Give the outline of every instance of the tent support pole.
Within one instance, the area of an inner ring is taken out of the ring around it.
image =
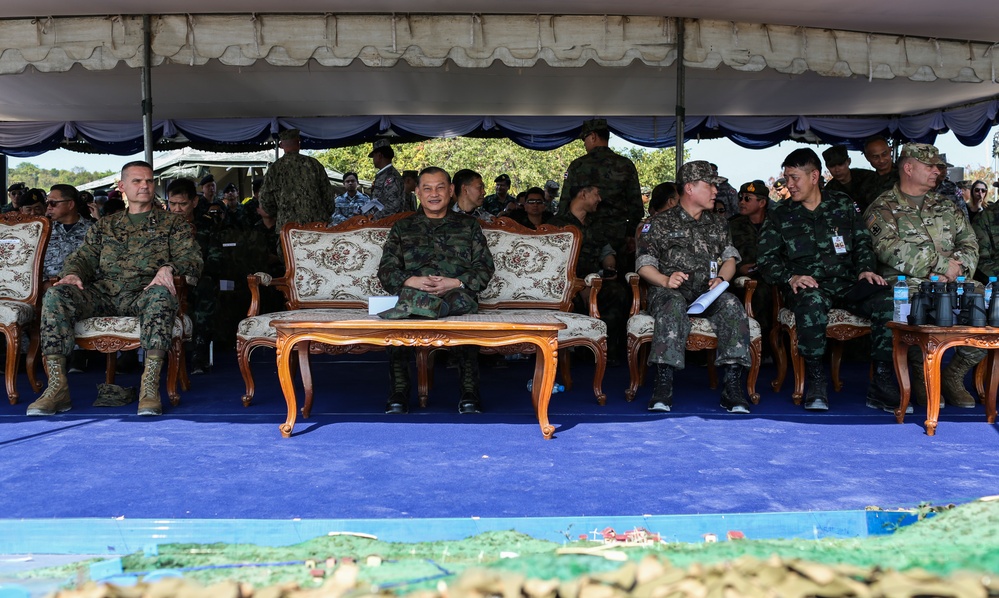
[[[152,112],[151,69],[151,20],[149,15],[145,14],[142,18],[143,30],[143,63],[141,72],[143,136],[144,145],[145,161],[152,165],[153,159]]]
[[[685,19],[677,16],[677,53],[676,112],[675,163],[678,177],[680,168],[683,163],[684,152],[685,96],[685,66],[684,62],[685,44]]]

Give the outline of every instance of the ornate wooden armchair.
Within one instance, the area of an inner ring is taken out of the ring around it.
[[[27,216],[14,211],[0,215],[0,330],[6,338],[6,353],[5,376],[8,399],[11,404],[16,404],[19,397],[16,382],[16,378],[21,351],[22,336],[28,335],[29,341],[26,356],[26,368],[30,384],[35,392],[39,392],[42,387],[35,374],[35,359],[38,351],[39,341],[38,327],[31,324],[39,317],[44,255],[49,241],[50,221],[45,216]]]
[[[798,353],[798,338],[794,313],[788,308],[783,306],[783,300],[780,293],[775,290],[774,297],[776,315],[773,327],[770,332],[770,341],[777,368],[777,376],[772,382],[771,386],[775,392],[780,390],[787,373],[786,353],[782,341],[781,331],[785,333],[789,340],[791,361],[795,385],[792,397],[795,404],[800,404],[804,396],[805,376],[804,358]],[[871,334],[871,324],[869,320],[854,315],[844,309],[831,309],[828,314],[828,321],[825,335],[830,339],[831,375],[834,389],[838,392],[842,390],[842,382],[840,378],[840,368],[842,360],[843,342]]]
[[[637,273],[631,272],[626,277],[631,286],[633,300],[627,327],[627,343],[630,383],[625,395],[628,401],[633,401],[646,374],[648,345],[652,340],[654,329],[654,318],[646,312],[647,290],[646,285]],[[758,322],[752,316],[751,300],[756,287],[756,281],[748,280],[745,284],[745,292],[743,303],[749,316],[751,365],[747,378],[747,389],[750,400],[757,405],[760,397],[755,388],[760,368],[762,345],[762,333]],[[709,320],[690,315],[691,331],[686,340],[686,350],[691,351],[705,350],[709,352],[708,364],[709,384],[712,389],[717,387],[717,376],[713,358],[717,343],[717,335]]]

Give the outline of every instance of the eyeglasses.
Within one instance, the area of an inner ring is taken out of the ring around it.
[[[987,193],[987,189],[986,188],[977,187],[972,189],[972,191],[976,193]]]
[[[713,210],[714,213],[724,214],[726,211],[725,207],[715,207]]]
[[[50,208],[55,208],[58,204],[73,201],[73,200],[66,199],[64,200],[50,200],[46,201],[46,206]]]
[[[740,201],[749,201],[758,198],[754,195],[748,194],[744,194],[739,197]]]

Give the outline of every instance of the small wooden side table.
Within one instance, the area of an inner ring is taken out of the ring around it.
[[[940,382],[941,378],[940,360],[947,349],[956,346],[970,346],[988,350],[984,401],[988,423],[994,424],[996,417],[996,396],[999,385],[999,328],[962,326],[944,327],[926,325],[919,326],[890,322],[886,325],[893,331],[893,353],[896,373],[901,391],[901,405],[895,412],[897,422],[902,424],[910,396],[910,385],[907,356],[908,346],[917,346],[923,351],[923,368],[925,373],[927,390],[927,417],[925,423],[927,435],[934,436],[938,420],[941,396]]]

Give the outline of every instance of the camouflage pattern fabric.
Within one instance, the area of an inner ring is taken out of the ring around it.
[[[857,204],[863,206],[869,206],[879,197],[885,192],[890,190],[898,184],[899,178],[898,170],[893,168],[889,173],[882,175],[875,172],[864,181],[860,188],[860,193],[862,197],[858,199]]]
[[[297,153],[286,153],[268,168],[260,194],[261,205],[266,213],[276,216],[278,231],[288,222],[305,223],[318,221],[327,222],[333,210],[334,192],[323,165],[315,158]]]
[[[57,276],[62,269],[65,261],[83,242],[86,234],[94,222],[81,217],[75,224],[69,225],[58,222],[52,221],[50,237],[44,260],[43,275],[48,278]]]
[[[470,212],[463,211],[456,201],[452,206],[451,210],[456,213],[472,216],[482,222],[488,223],[494,221],[495,219],[494,215],[488,211],[482,206],[479,207]]]
[[[963,263],[961,274],[971,279],[978,263],[979,252],[978,241],[970,224],[953,201],[931,192],[924,195],[920,203],[905,196],[897,185],[882,195],[864,212],[864,221],[871,234],[874,249],[879,265],[879,273],[893,285],[899,275],[906,275],[911,294],[922,280],[928,280],[930,275],[946,272],[950,258]]]
[[[726,211],[725,216],[730,219],[739,215],[739,195],[737,190],[727,181],[717,185],[716,184],[717,192],[715,200],[720,201],[725,205]]]
[[[202,273],[197,283],[188,293],[188,305],[193,324],[193,342],[196,348],[206,348],[213,337],[214,326],[219,303],[219,282],[223,265],[222,242],[214,222],[208,215],[194,218],[195,238],[201,253],[203,264]]]
[[[354,216],[360,214],[360,209],[370,200],[369,196],[357,190],[353,198],[346,193],[336,197],[334,201],[334,208],[330,222],[331,225],[337,225]]]
[[[677,290],[650,285],[648,292],[648,311],[655,321],[654,334],[649,354],[649,364],[665,364],[679,369],[684,367],[685,343],[691,329],[686,311],[692,301],[708,290],[711,276],[709,263],[716,261],[719,267],[728,259],[740,260],[740,255],[732,244],[726,219],[709,211],[702,212],[696,221],[680,204],[650,218],[648,230],[640,235],[635,267],[653,266],[666,276],[678,271],[688,273],[688,279]],[[738,364],[746,367],[750,365],[748,316],[737,298],[729,293],[722,293],[700,317],[707,318],[714,326],[718,339],[716,365]]]
[[[864,210],[878,196],[868,197],[868,193],[871,193],[877,185],[874,180],[876,176],[876,172],[870,169],[850,168],[851,182],[845,185],[833,179],[829,180],[826,184],[824,189],[828,191],[834,191],[846,194]]]
[[[973,222],[973,230],[976,235],[979,249],[979,259],[975,278],[986,283],[989,276],[999,276],[999,203],[992,203],[987,206]]]
[[[402,212],[415,210],[415,205],[411,205],[409,199],[405,197],[403,180],[398,170],[391,164],[377,173],[372,185],[370,199],[381,202],[382,208],[370,208],[362,213],[376,220]]]
[[[733,244],[741,257],[738,266],[744,263],[758,263],[758,240],[762,224],[758,225],[751,222],[748,216],[740,215],[728,221]],[[751,278],[757,281],[757,286],[753,294],[752,301],[753,314],[764,331],[769,330],[772,324],[773,298],[773,287],[761,279],[758,269],[756,273],[750,275]],[[768,210],[772,209],[776,206],[768,206]]]
[[[967,204],[964,199],[963,194],[954,182],[946,179],[939,183],[934,191],[938,194],[953,201],[962,212],[966,218],[970,219]]]
[[[625,238],[633,236],[637,225],[644,218],[645,212],[637,170],[631,160],[616,153],[608,147],[598,146],[588,153],[575,159],[568,167],[563,185],[558,208],[558,215],[565,215],[569,210],[571,188],[587,184],[598,184],[602,200],[596,212],[588,216],[604,243],[608,243],[621,256],[625,255]]]
[[[60,285],[50,288],[43,298],[41,325],[42,355],[69,355],[74,345],[74,326],[77,321],[90,317],[118,315],[140,317],[140,345],[147,350],[168,350],[172,340],[172,329],[179,305],[177,299],[165,287],[157,285],[144,289],[163,265],[170,265],[177,276],[199,277],[203,266],[202,257],[195,241],[191,225],[178,215],[154,209],[131,219],[126,211],[102,218],[88,230],[83,245],[67,259],[60,276],[78,275],[84,286],[83,291],[72,285]]]
[[[495,193],[485,196],[483,203],[483,209],[493,215],[497,215],[504,211],[508,203],[517,200],[515,196],[509,194],[505,197],[501,197]]]
[[[870,234],[861,219],[859,207],[847,194],[826,189],[822,193],[822,201],[815,210],[809,210],[800,203],[791,201],[781,203],[765,223],[759,241],[759,269],[765,281],[779,289],[795,316],[799,351],[806,359],[825,355],[827,343],[826,330],[829,309],[840,308],[872,320],[872,359],[880,361],[892,361],[892,333],[886,326],[893,313],[893,292],[890,284],[876,290],[868,298],[856,303],[847,301],[844,296],[857,282],[862,272],[877,272],[877,262],[871,246]],[[807,275],[815,279],[820,288],[799,289],[797,293],[791,293],[788,282],[792,275]],[[833,244],[833,236],[842,236],[846,251],[838,254]]]

